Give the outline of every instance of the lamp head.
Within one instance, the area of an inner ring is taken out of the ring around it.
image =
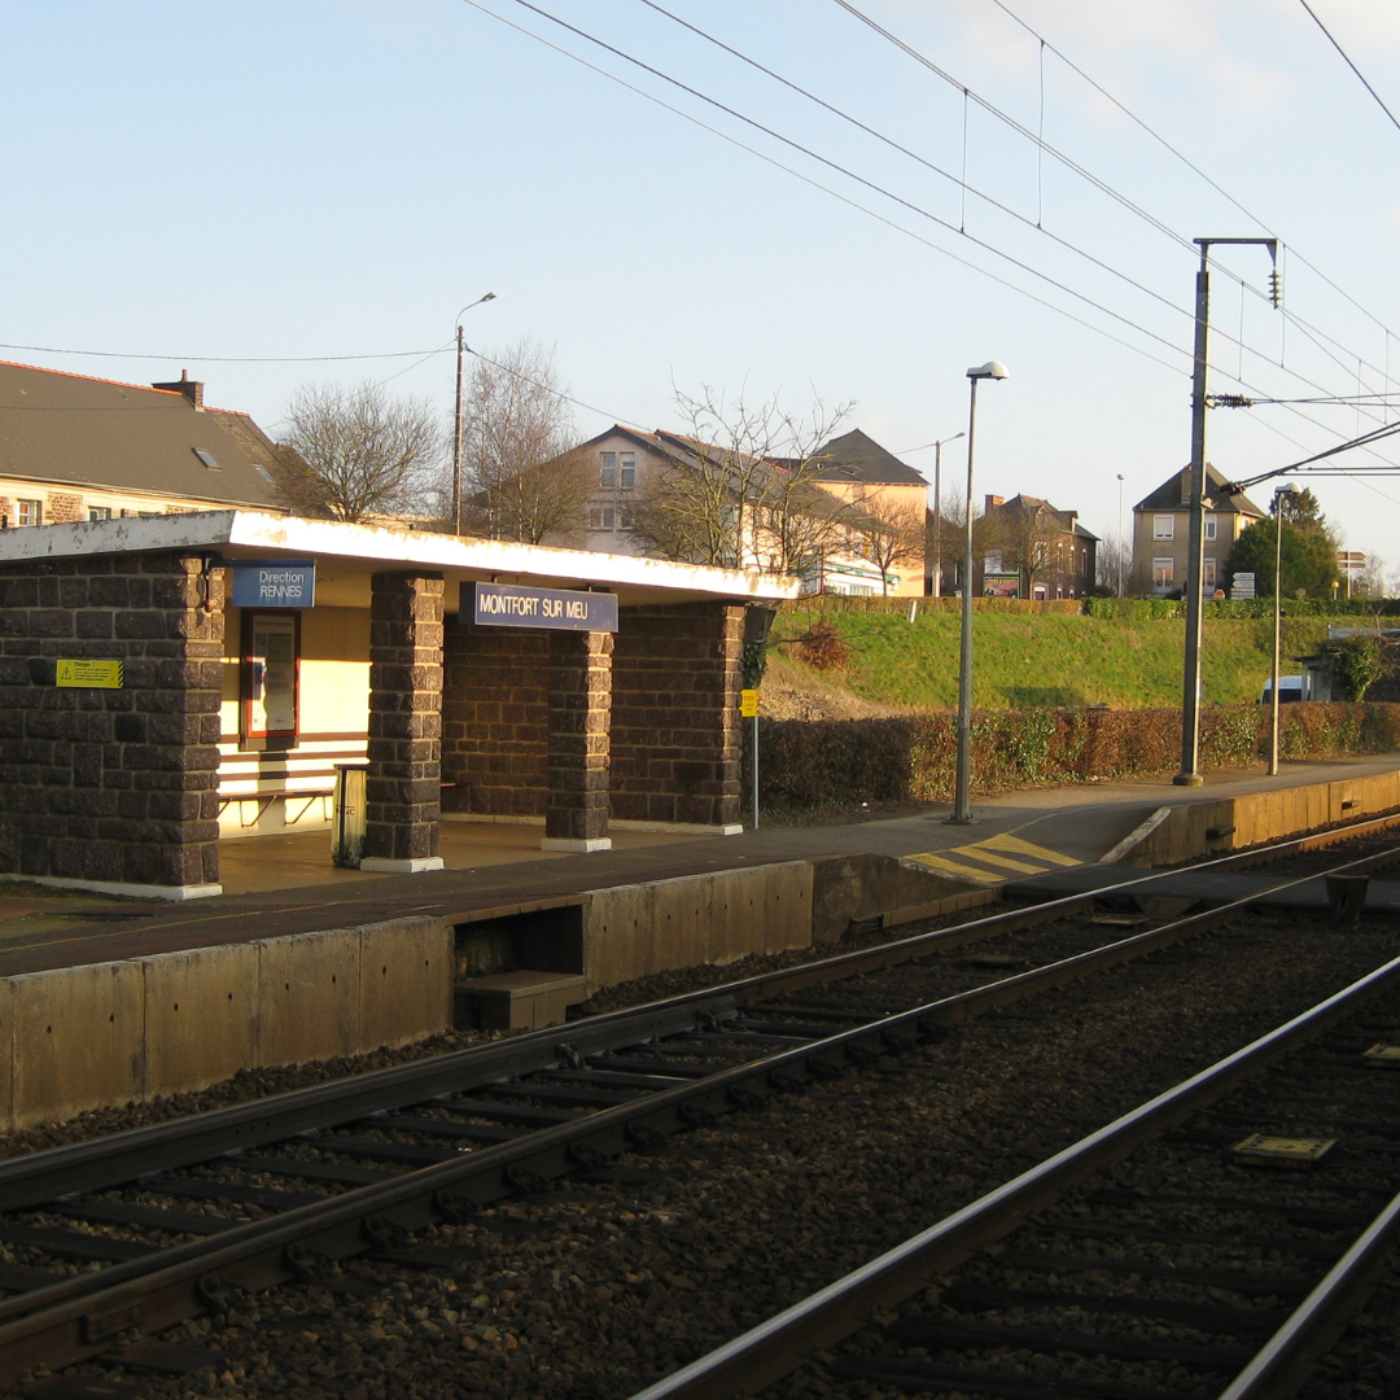
[[[1301,489],[1297,483],[1292,481],[1279,484],[1275,489],[1274,493],[1275,497],[1287,494],[1292,495],[1300,494]]]
[[[983,366],[968,368],[967,377],[974,379],[990,379],[1003,380],[1009,378],[1009,371],[1000,361],[987,361]]]

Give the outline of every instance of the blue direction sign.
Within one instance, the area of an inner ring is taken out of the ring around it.
[[[618,625],[618,603],[615,594],[509,585],[478,583],[474,585],[474,621],[480,625],[616,632]]]
[[[231,604],[236,607],[292,608],[310,608],[314,606],[315,578],[315,562],[310,560],[239,560],[231,562],[233,577]]]

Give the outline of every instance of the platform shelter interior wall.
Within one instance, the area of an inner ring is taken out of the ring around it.
[[[369,712],[369,659],[370,615],[367,609],[318,606],[301,612],[301,657],[299,671],[300,730],[292,746],[251,746],[242,738],[240,709],[243,609],[228,608],[222,674],[219,754],[220,838],[304,832],[329,827],[332,817],[336,765],[365,762]]]

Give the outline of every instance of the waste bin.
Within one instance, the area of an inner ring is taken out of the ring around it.
[[[337,765],[332,832],[332,859],[337,867],[359,868],[364,851],[367,823],[366,798],[367,764]]]

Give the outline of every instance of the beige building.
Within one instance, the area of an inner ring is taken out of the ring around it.
[[[1127,592],[1134,596],[1165,596],[1182,591],[1186,585],[1190,514],[1190,470],[1188,466],[1168,479],[1133,508],[1134,523],[1131,572]],[[1207,463],[1204,498],[1203,593],[1210,594],[1223,585],[1223,567],[1238,537],[1255,521],[1266,514],[1243,494],[1228,495],[1224,493],[1225,479]]]
[[[772,570],[778,550],[770,525],[773,500],[782,499],[782,509],[821,522],[810,534],[822,537],[803,573],[803,593],[923,596],[924,566],[921,534],[919,550],[888,564],[883,576],[866,543],[872,518],[909,516],[917,531],[925,510],[927,482],[857,429],[821,447],[794,489],[784,480],[794,464],[783,459],[754,460],[662,430],[649,433],[618,425],[577,449],[596,462],[597,487],[590,503],[583,548],[611,553],[645,555],[655,548],[640,532],[640,518],[647,495],[672,471],[722,475],[726,456],[736,459],[734,474],[754,499],[753,528],[747,531],[743,559],[723,559],[724,565]]]
[[[247,414],[205,407],[202,382],[187,380],[141,386],[0,362],[0,529],[167,514],[229,505],[277,510],[273,487],[274,445]]]

